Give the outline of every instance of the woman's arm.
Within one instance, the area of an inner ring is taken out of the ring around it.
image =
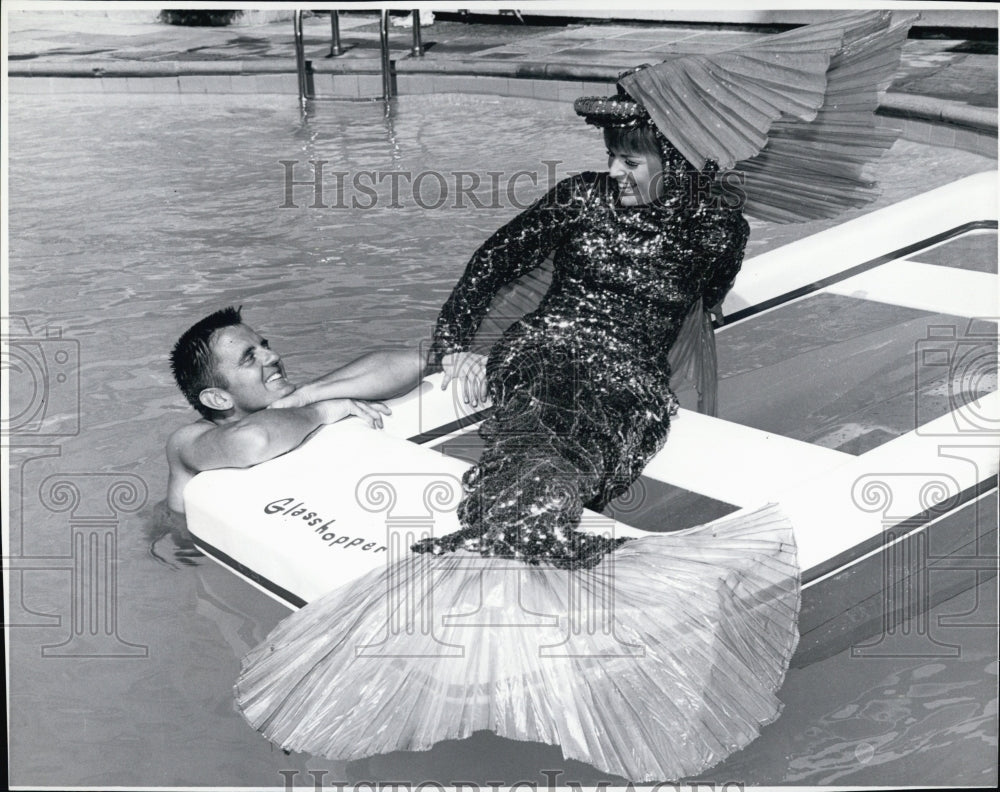
[[[294,392],[272,404],[270,408],[292,408],[330,399],[353,399],[376,400],[386,399],[403,394],[411,390],[420,382],[425,370],[424,357],[420,350],[405,349],[367,353],[349,363],[298,388]]]
[[[474,254],[438,317],[431,354],[431,364],[439,365],[444,355],[467,350],[473,337],[498,290],[511,281],[539,266],[571,229],[572,222],[578,215],[584,199],[583,179],[578,176],[561,181],[541,199],[493,234]]]

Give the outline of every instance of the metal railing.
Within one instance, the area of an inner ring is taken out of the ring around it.
[[[382,10],[380,17],[380,23],[379,27],[380,37],[380,54],[383,100],[388,101],[392,95],[392,84],[391,65],[389,45],[389,10]]]
[[[331,48],[327,57],[335,57],[341,55],[343,52],[340,41],[339,12],[333,9],[330,14],[331,26]]]
[[[296,10],[293,15],[294,44],[295,48],[299,99],[304,108],[306,102],[315,98],[312,63],[306,58],[302,22],[302,11]],[[382,10],[380,14],[379,30],[380,36],[380,57],[383,99],[387,101],[393,96],[392,71],[389,43],[389,10]],[[329,54],[325,57],[336,57],[342,55],[345,51],[340,38],[339,12],[331,9],[331,44]],[[420,11],[415,9],[412,12],[412,33],[413,39],[410,54],[415,57],[423,57],[425,51],[422,42],[421,34]]]

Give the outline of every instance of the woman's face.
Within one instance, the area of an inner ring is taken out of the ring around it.
[[[620,188],[619,197],[619,204],[623,206],[634,206],[646,204],[658,197],[662,190],[662,163],[660,157],[639,151],[611,146],[608,150],[610,176],[617,182]]]

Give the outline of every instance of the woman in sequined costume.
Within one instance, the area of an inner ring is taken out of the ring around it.
[[[707,307],[719,304],[740,268],[749,228],[738,208],[727,208],[710,186],[711,172],[696,172],[657,130],[635,103],[623,96],[581,108],[591,122],[602,125],[609,154],[609,173],[587,172],[560,182],[544,197],[498,231],[478,249],[438,317],[432,353],[435,363],[467,350],[494,296],[503,285],[536,268],[553,252],[553,282],[537,310],[512,326],[492,349],[485,369],[494,411],[479,430],[486,443],[480,462],[464,476],[465,497],[459,508],[462,531],[416,545],[413,550],[440,553],[459,548],[567,568],[592,566],[622,541],[576,531],[583,508],[600,511],[635,480],[651,457],[663,446],[677,402],[669,386],[671,371],[667,356],[685,318],[699,298]]]
[[[689,529],[642,535],[626,543],[578,531],[583,508],[600,509],[631,483],[665,440],[676,401],[670,390],[670,350],[699,350],[690,317],[718,304],[740,267],[748,229],[741,213],[717,193],[710,163],[740,170],[747,213],[782,222],[832,216],[877,195],[863,167],[895,139],[874,118],[880,87],[889,85],[912,17],[864,10],[713,54],[672,58],[619,79],[619,96],[578,100],[576,111],[606,129],[611,169],[569,178],[491,237],[476,253],[439,317],[432,356],[450,376],[457,370],[492,299],[503,284],[536,267],[553,251],[554,279],[539,308],[512,326],[492,349],[485,368],[495,413],[482,427],[487,449],[465,479],[459,532],[420,543],[402,557],[330,592],[285,620],[245,658],[235,697],[246,719],[280,747],[347,761],[397,751],[422,751],[485,729],[511,740],[557,744],[565,757],[638,782],[692,777],[751,742],[782,710],[777,694],[798,641],[799,577],[793,528],[778,506],[768,505]],[[698,376],[702,393],[711,380]]]
[[[704,526],[627,540],[578,530],[584,507],[599,510],[634,481],[665,440],[675,405],[668,354],[693,306],[718,304],[740,267],[749,227],[740,213],[705,193],[706,181],[638,113],[634,101],[601,101],[602,119],[624,113],[626,122],[606,130],[610,171],[569,177],[491,237],[476,253],[440,314],[431,359],[449,366],[468,346],[494,296],[504,284],[538,266],[554,250],[552,283],[538,308],[509,328],[491,350],[486,368],[494,412],[481,429],[487,449],[464,478],[459,532],[417,543],[410,554],[327,594],[284,621],[245,660],[235,697],[247,720],[282,747],[340,759],[357,759],[400,750],[418,751],[486,729],[509,739],[558,745],[565,756],[633,780],[666,780],[696,773],[749,742],[782,708],[775,695],[797,642],[798,581],[791,524],[773,505]]]

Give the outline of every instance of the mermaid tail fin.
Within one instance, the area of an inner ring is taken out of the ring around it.
[[[723,170],[735,169],[743,174],[744,213],[774,222],[791,222],[832,216],[875,199],[878,186],[863,173],[865,165],[877,159],[892,145],[899,133],[877,126],[874,113],[898,66],[902,45],[917,14],[908,14],[895,19],[886,11],[850,13],[715,54],[678,57],[626,75],[619,84],[645,108],[663,135],[699,170],[712,160]]]
[[[565,756],[633,780],[670,780],[698,773],[751,741],[781,711],[776,695],[797,641],[798,580],[791,526],[774,506],[681,532],[645,536],[624,545],[590,570],[569,571],[459,553],[436,556],[413,554],[325,596],[288,618],[246,658],[235,694],[247,721],[284,748],[339,759],[355,759],[398,750],[425,751],[441,740],[465,738],[484,728],[511,739],[559,745]]]

